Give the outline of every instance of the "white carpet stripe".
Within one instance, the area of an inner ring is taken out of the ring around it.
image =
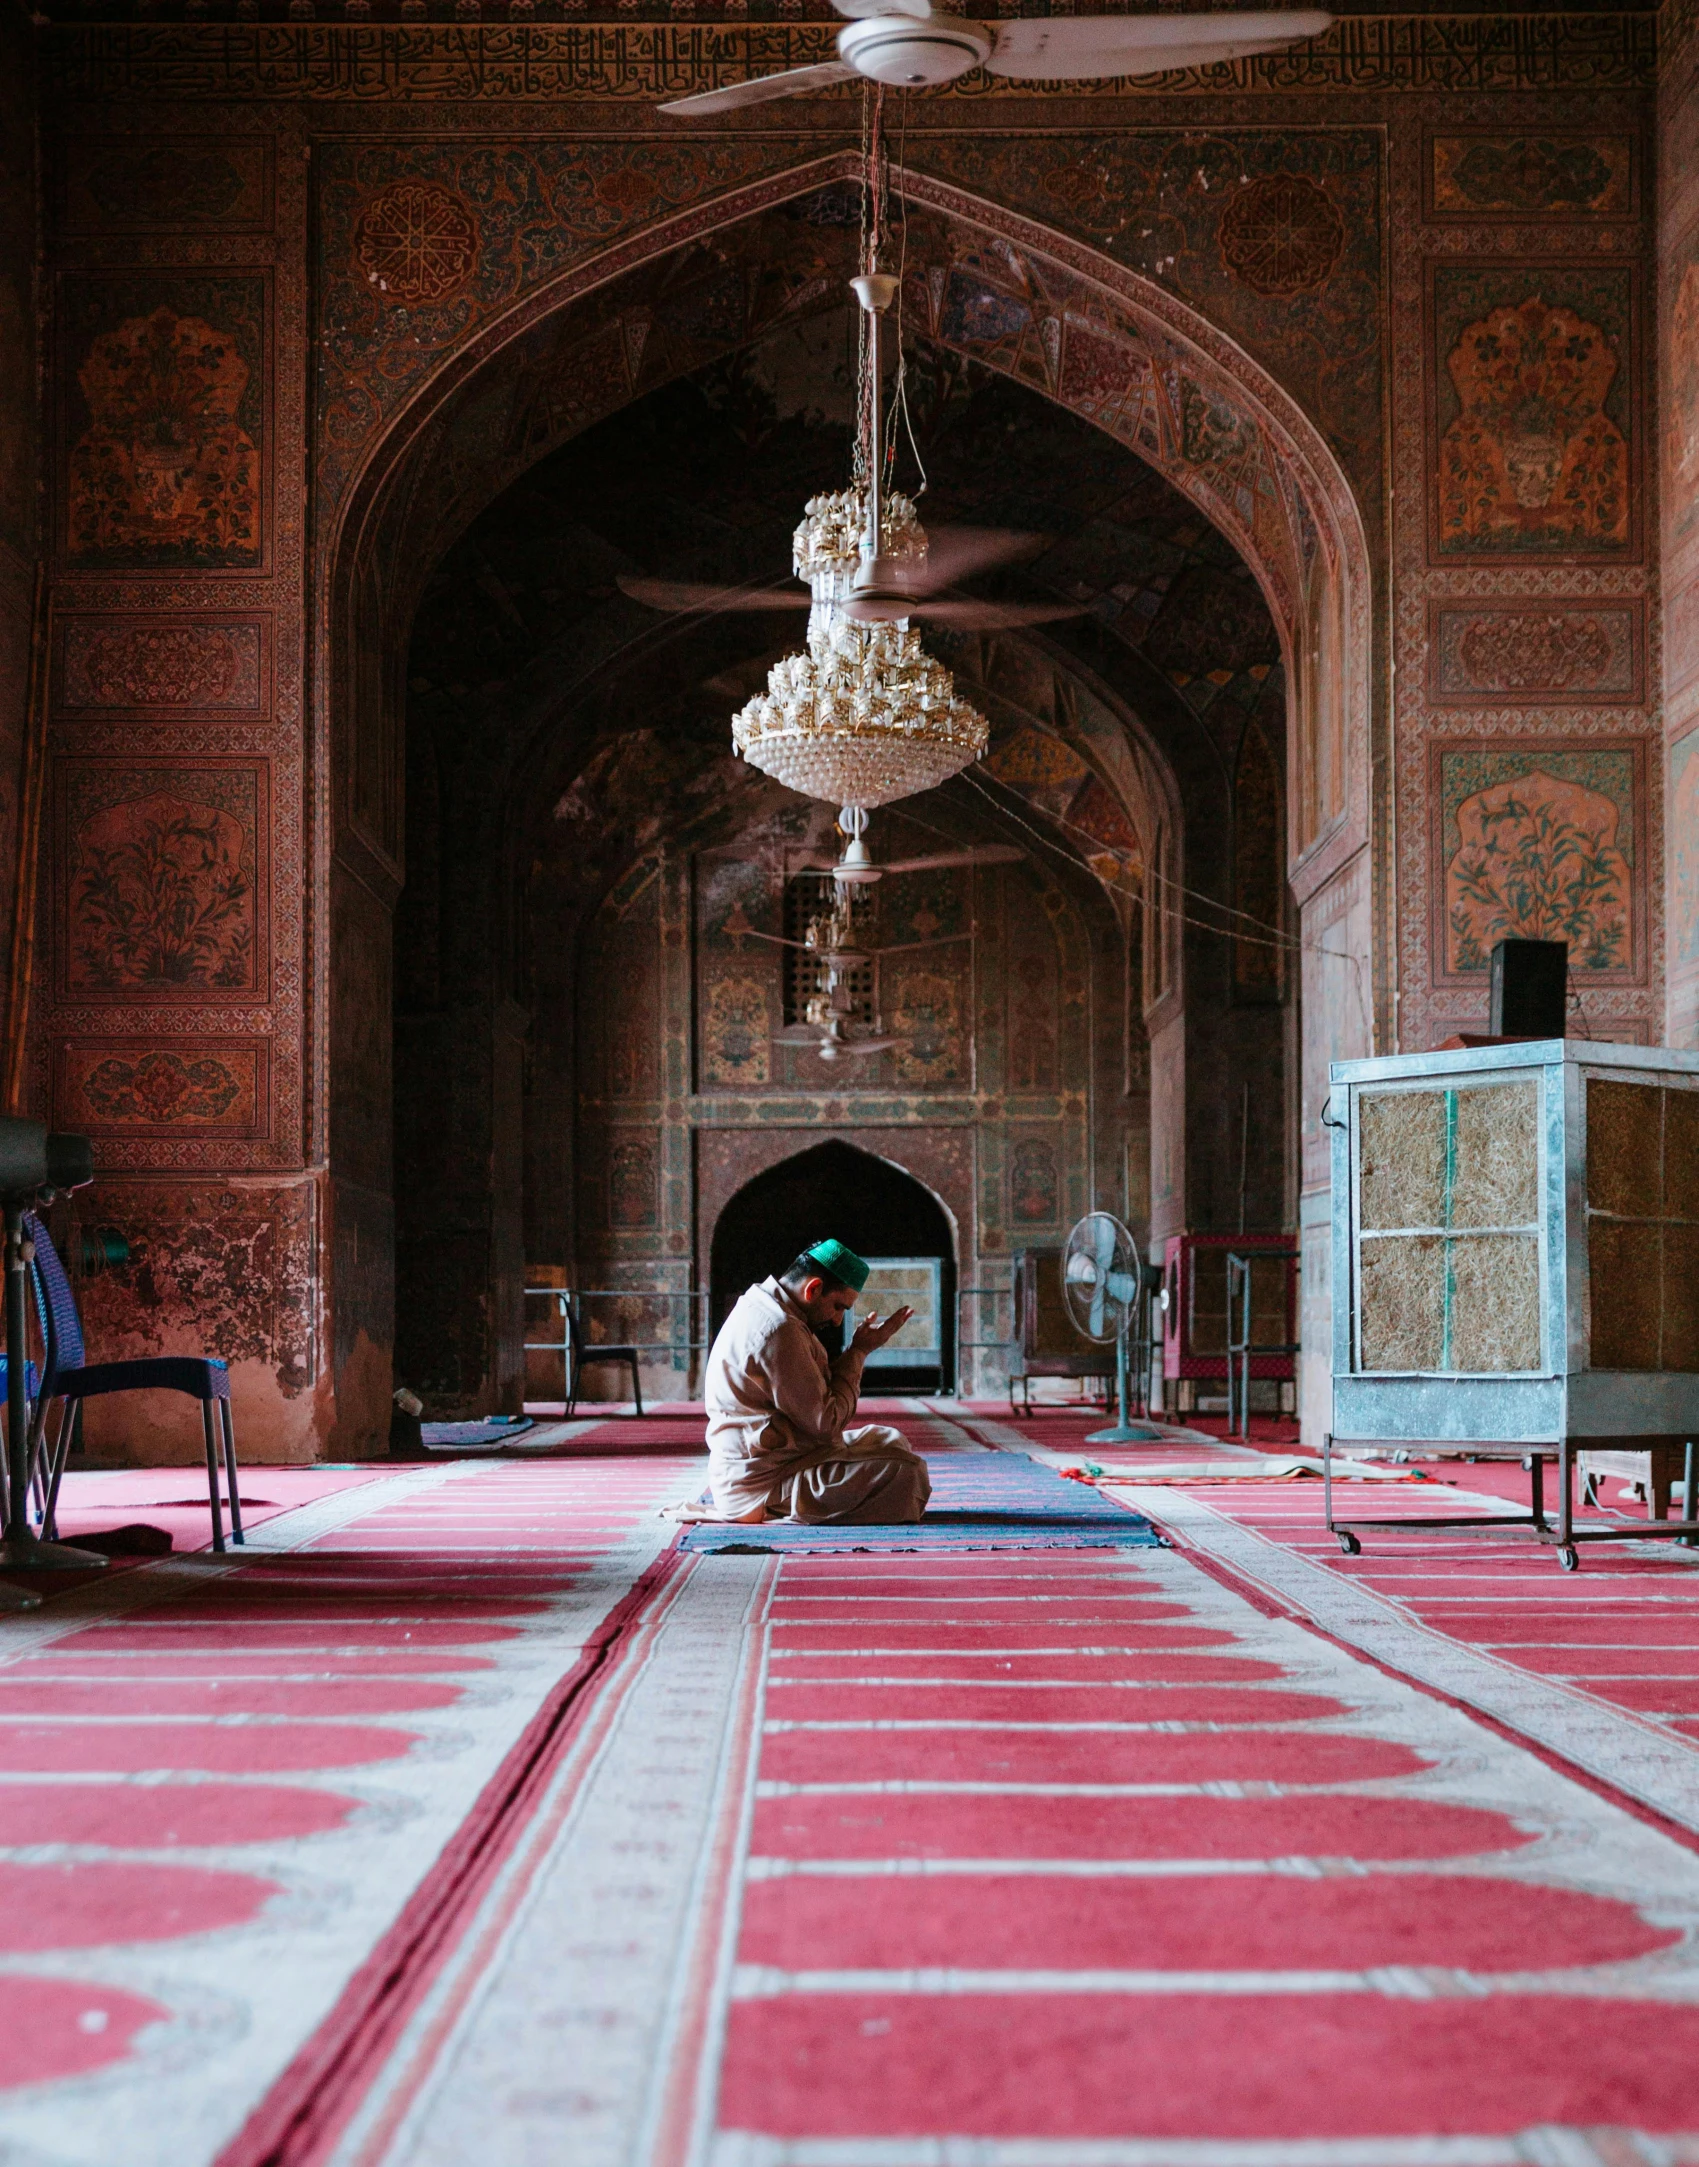
[[[956,1876],[1000,1876],[1086,1878],[1163,1878],[1208,1875],[1281,1876],[1310,1879],[1336,1877],[1360,1879],[1367,1873],[1434,1873],[1437,1863],[1430,1857],[1365,1862],[1349,1856],[1294,1855],[1268,1858],[1081,1858],[1077,1857],[834,1859],[751,1856],[745,1875],[752,1882],[796,1877],[865,1878]],[[1516,1854],[1495,1853],[1483,1859],[1480,1870],[1499,1878],[1517,1865]],[[1469,1862],[1447,1857],[1442,1866],[1446,1874],[1470,1871]]]
[[[1604,1976],[1610,1968],[1491,1975],[1450,1968],[1389,1966],[1363,1970],[1252,1970],[1210,1971],[1112,1969],[1004,1969],[938,1968],[786,1971],[772,1966],[740,1965],[733,1976],[732,1992],[740,2000],[766,2000],[790,1994],[1019,1995],[1079,1994],[1234,1995],[1369,1993],[1404,2000],[1477,1998],[1496,1993],[1594,1997],[1610,1989]],[[1635,1996],[1688,2004],[1699,1987],[1699,1971],[1669,1972],[1656,1982],[1640,1975],[1635,1982]]]
[[[1615,1708],[1577,1686],[1531,1673],[1422,1624],[1406,1608],[1211,1507],[1204,1499],[1172,1493],[1145,1493],[1141,1509],[1160,1517],[1187,1541],[1310,1617],[1325,1630],[1392,1667],[1484,1712],[1690,1830],[1699,1832],[1699,1757],[1692,1742],[1643,1716]]]
[[[1247,2140],[1179,2139],[997,2139],[974,2137],[783,2139],[741,2130],[720,2132],[706,2167],[1699,2167],[1699,2137],[1645,2137],[1629,2130],[1582,2131],[1545,2125],[1509,2136]]]
[[[1322,1795],[1371,1796],[1371,1786],[1358,1779],[1337,1783],[1294,1784],[1269,1781],[1206,1780],[1197,1782],[1093,1783],[901,1779],[834,1782],[797,1782],[765,1778],[757,1785],[757,1796],[772,1799],[807,1796],[1003,1796],[1116,1798],[1175,1797],[1246,1798],[1307,1797]],[[1377,1795],[1400,1795],[1395,1789]]]

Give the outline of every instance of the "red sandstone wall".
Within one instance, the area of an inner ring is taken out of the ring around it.
[[[395,717],[332,628],[333,540],[366,456],[424,386],[551,307],[646,230],[712,232],[716,198],[846,145],[854,108],[791,109],[684,151],[655,140],[645,104],[669,67],[696,66],[667,22],[592,27],[571,75],[520,26],[157,23],[49,34],[55,102],[52,395],[53,721],[34,1101],[98,1137],[104,1213],[133,1230],[142,1260],[90,1303],[102,1352],[198,1345],[233,1352],[249,1446],[290,1456],[380,1443],[387,1358],[380,1286],[368,1305],[357,1248],[383,1220],[382,1153],[340,1130],[376,1099],[386,964],[354,979],[320,915],[333,843],[376,895],[400,869]],[[1663,760],[1653,701],[1660,424],[1646,396],[1653,350],[1649,56],[1642,17],[1353,21],[1287,75],[1258,65],[1234,98],[1200,82],[1173,97],[939,100],[915,164],[1145,281],[1153,310],[1192,308],[1268,375],[1330,447],[1361,511],[1373,567],[1374,696],[1341,727],[1335,780],[1316,746],[1296,750],[1294,802],[1319,809],[1303,832],[1306,1182],[1314,1219],[1327,1051],[1427,1043],[1484,1011],[1484,950],[1496,929],[1567,933],[1589,1025],[1600,1036],[1654,1039],[1665,1029],[1666,771],[1678,857],[1698,758]],[[1272,423],[1235,402],[1231,378],[1147,345],[1135,369],[1119,322],[1070,395],[1101,402],[1278,556],[1303,529]],[[466,492],[510,450],[496,399],[434,465],[430,486]],[[192,902],[192,939],[137,940],[130,866]],[[1688,881],[1678,863],[1669,1014],[1692,1037]],[[1689,588],[1671,587],[1671,737],[1677,753],[1696,738],[1681,663]],[[133,388],[158,370],[184,391],[162,436],[135,428]],[[192,1427],[167,1416],[128,1440],[159,1455],[192,1449]],[[1666,275],[1668,383],[1679,394],[1682,318]],[[1518,359],[1523,391],[1499,387],[1483,339]],[[1306,1246],[1306,1315],[1325,1313],[1325,1279]],[[1693,213],[1666,201],[1665,269]],[[766,25],[768,47],[816,38],[819,25]],[[1523,907],[1518,866],[1558,899]],[[324,1187],[346,1160],[357,1209]],[[1223,225],[1239,190],[1263,216]],[[307,444],[319,553],[308,553]],[[1039,343],[1009,364],[1044,377]],[[1672,131],[1693,105],[1671,79]]]
[[[36,578],[40,444],[37,356],[36,252],[39,226],[35,65],[31,32],[21,11],[11,10],[0,21],[0,895],[5,920],[0,926],[0,999],[11,980],[16,923],[13,906],[17,883],[20,797],[24,790]]]
[[[1658,423],[1664,544],[1663,669],[1668,806],[1668,1043],[1679,1047],[1699,1046],[1699,43],[1691,10],[1666,9],[1668,45],[1660,96],[1658,243],[1660,302]]]

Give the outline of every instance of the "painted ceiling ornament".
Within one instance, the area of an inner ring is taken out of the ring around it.
[[[477,262],[478,232],[474,216],[461,197],[439,183],[409,180],[393,184],[370,198],[361,214],[356,234],[355,257],[368,282],[392,301],[435,304],[446,300],[469,279]]]
[[[1244,283],[1263,296],[1284,297],[1316,290],[1328,280],[1344,251],[1347,237],[1343,216],[1325,188],[1305,175],[1269,174],[1250,181],[1231,197],[1222,215],[1217,234],[1224,262]]]

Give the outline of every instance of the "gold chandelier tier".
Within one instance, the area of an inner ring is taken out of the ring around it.
[[[812,625],[806,652],[786,657],[770,670],[767,691],[748,702],[732,722],[733,745],[744,758],[794,791],[843,806],[874,807],[933,788],[984,755],[989,736],[986,718],[956,695],[951,674],[922,649],[918,632],[890,621],[866,624],[835,617]]]

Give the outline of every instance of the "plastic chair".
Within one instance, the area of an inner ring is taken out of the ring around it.
[[[70,1280],[43,1223],[33,1214],[25,1214],[24,1230],[34,1247],[33,1273],[47,1326],[44,1374],[33,1427],[38,1452],[52,1402],[61,1401],[63,1409],[52,1455],[43,1520],[45,1533],[52,1534],[58,1490],[71,1446],[81,1430],[82,1403],[89,1398],[138,1389],[174,1390],[197,1400],[201,1405],[214,1552],[226,1550],[219,1487],[219,1448],[215,1440],[213,1409],[218,1408],[233,1541],[244,1545],[227,1363],[219,1358],[156,1356],[95,1365],[87,1364],[80,1318]]]
[[[569,1297],[561,1303],[566,1329],[569,1366],[565,1418],[571,1419],[577,1401],[580,1375],[583,1367],[604,1364],[629,1365],[631,1374],[636,1417],[643,1414],[639,1369],[639,1350],[635,1344],[610,1344],[585,1341]]]

